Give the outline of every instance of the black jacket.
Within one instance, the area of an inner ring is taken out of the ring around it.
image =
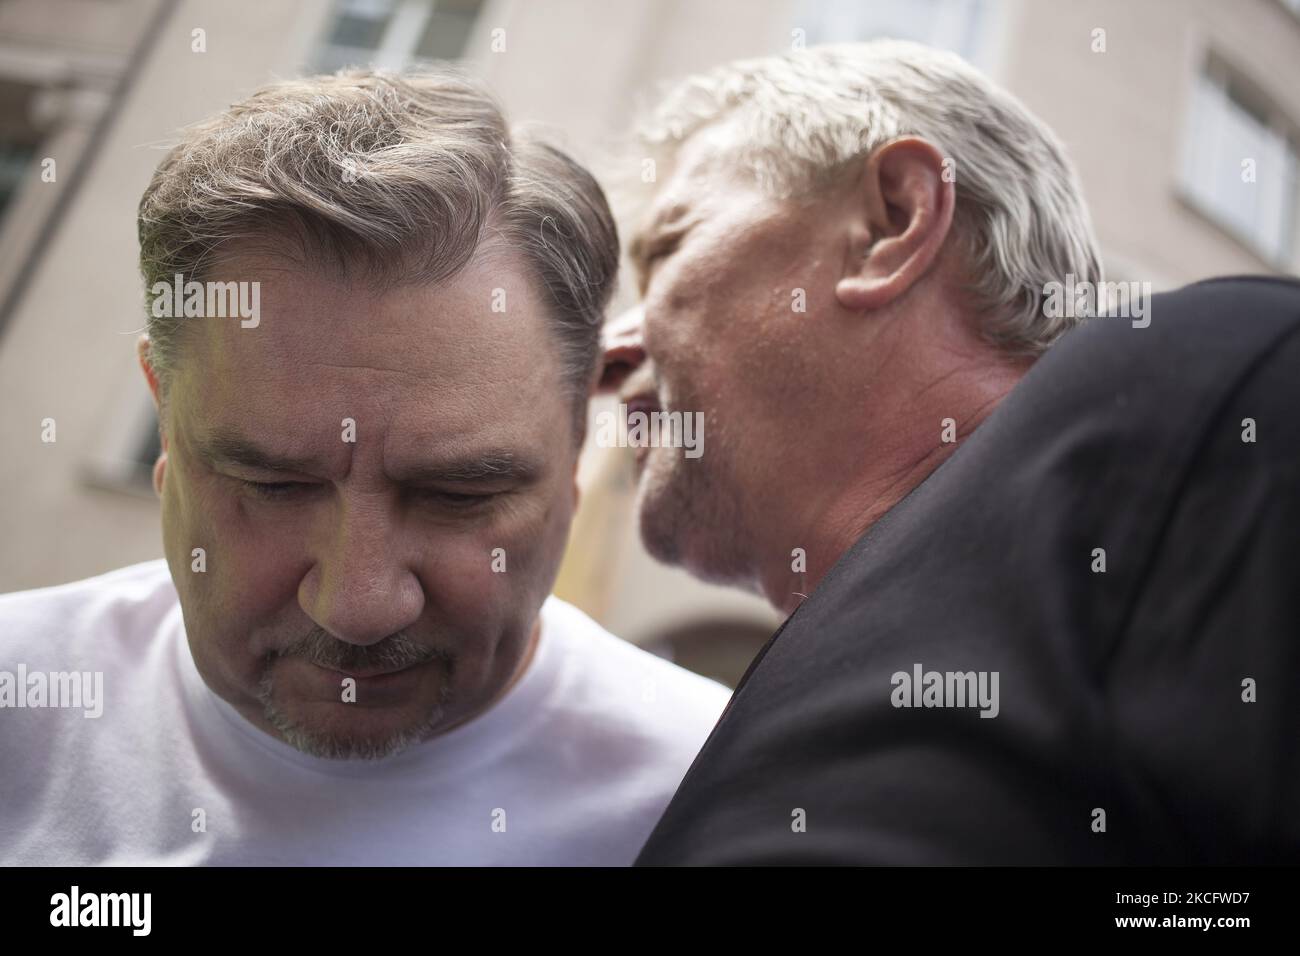
[[[1123,318],[1098,317],[1060,339],[954,454],[857,541],[759,654],[642,852],[637,864],[1023,864],[1300,862],[1300,282],[1262,277],[1206,281],[1152,299],[1146,329]],[[936,673],[998,672],[998,714],[984,719],[976,707],[900,707],[902,681],[917,666]]]

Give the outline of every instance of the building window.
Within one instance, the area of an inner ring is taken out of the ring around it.
[[[414,51],[414,59],[417,63],[423,61],[452,60],[461,57],[466,49],[481,6],[481,0],[438,0],[432,6],[432,11]]]
[[[463,56],[484,0],[335,0],[334,16],[312,66],[317,72],[331,72],[346,66],[367,66],[384,69],[397,70],[441,60],[454,60]]]
[[[39,168],[32,166],[44,132],[34,119],[37,113],[35,102],[42,89],[38,85],[17,81],[0,81],[0,221],[4,218],[5,211],[27,185],[39,177]]]
[[[7,141],[0,139],[0,221],[10,201],[19,190],[28,176],[33,155],[33,148],[26,144]]]
[[[1273,266],[1289,269],[1295,249],[1298,197],[1297,190],[1297,139],[1294,128],[1273,104],[1223,64],[1212,60],[1198,77],[1192,98],[1183,153],[1181,188],[1188,201],[1203,214],[1214,220]]]
[[[805,0],[798,8],[795,23],[805,29],[807,45],[868,40],[879,37],[913,41],[955,52],[971,63],[987,69],[990,50],[992,19],[989,15],[990,0],[873,0],[869,3],[858,0]]]

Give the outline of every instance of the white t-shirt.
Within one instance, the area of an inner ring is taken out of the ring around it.
[[[178,597],[165,562],[159,559],[62,586],[0,595],[0,864],[415,865],[630,865],[728,700],[727,689],[615,638],[574,607],[551,596],[542,608],[539,644],[526,672],[494,707],[463,725],[383,760],[332,760],[306,755],[252,725],[203,683],[188,648]],[[95,672],[102,672],[101,693],[95,693]]]

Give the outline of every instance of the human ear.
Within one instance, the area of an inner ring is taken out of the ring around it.
[[[908,136],[881,145],[869,155],[853,188],[863,214],[851,240],[852,249],[835,290],[837,299],[844,308],[854,311],[877,310],[897,300],[922,278],[934,262],[951,229],[955,203],[955,186],[947,172],[950,167],[936,148],[924,139]]]

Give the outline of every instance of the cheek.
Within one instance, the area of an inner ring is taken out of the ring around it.
[[[302,633],[303,627],[296,597],[297,577],[292,568],[251,550],[232,546],[225,533],[218,536],[186,537],[167,549],[169,563],[179,595],[190,645],[201,673],[227,698],[248,695],[261,674],[261,660],[275,634]],[[204,540],[202,561],[192,553],[191,541]]]
[[[569,495],[552,488],[546,496],[529,496],[529,500],[504,508],[498,519],[447,536],[430,545],[421,575],[428,600],[446,614],[462,621],[489,621],[514,617],[546,597],[554,581],[567,537],[572,508]]]
[[[252,594],[265,590],[264,553],[241,547],[243,540],[242,517],[231,513],[229,503],[214,486],[210,477],[195,474],[182,459],[173,456],[169,462],[162,498],[162,518],[166,555],[179,589],[188,592],[193,607],[205,618],[237,614],[252,600]],[[230,595],[246,593],[250,600],[231,601]]]
[[[176,499],[171,545],[188,568],[194,563],[193,548],[203,548],[207,570],[203,573],[205,591],[222,602],[219,611],[229,627],[247,629],[297,603],[297,586],[311,566],[305,543],[314,509],[285,510],[260,509],[231,490],[223,479],[208,475],[185,484]]]
[[[192,640],[199,640],[231,667],[250,667],[270,648],[272,638],[302,633],[304,623],[297,597],[297,590],[306,566],[305,562],[291,562],[233,544],[224,534],[205,549],[207,571],[194,573],[194,560],[188,551],[182,555],[183,564],[177,569],[184,578],[183,604]]]
[[[647,350],[659,365],[677,365],[684,369],[710,364],[724,351],[729,362],[737,354],[742,354],[751,344],[756,331],[775,317],[787,317],[791,311],[791,294],[800,274],[788,255],[778,255],[772,244],[760,241],[751,230],[737,229],[686,244],[668,263],[653,284],[645,304]]]

